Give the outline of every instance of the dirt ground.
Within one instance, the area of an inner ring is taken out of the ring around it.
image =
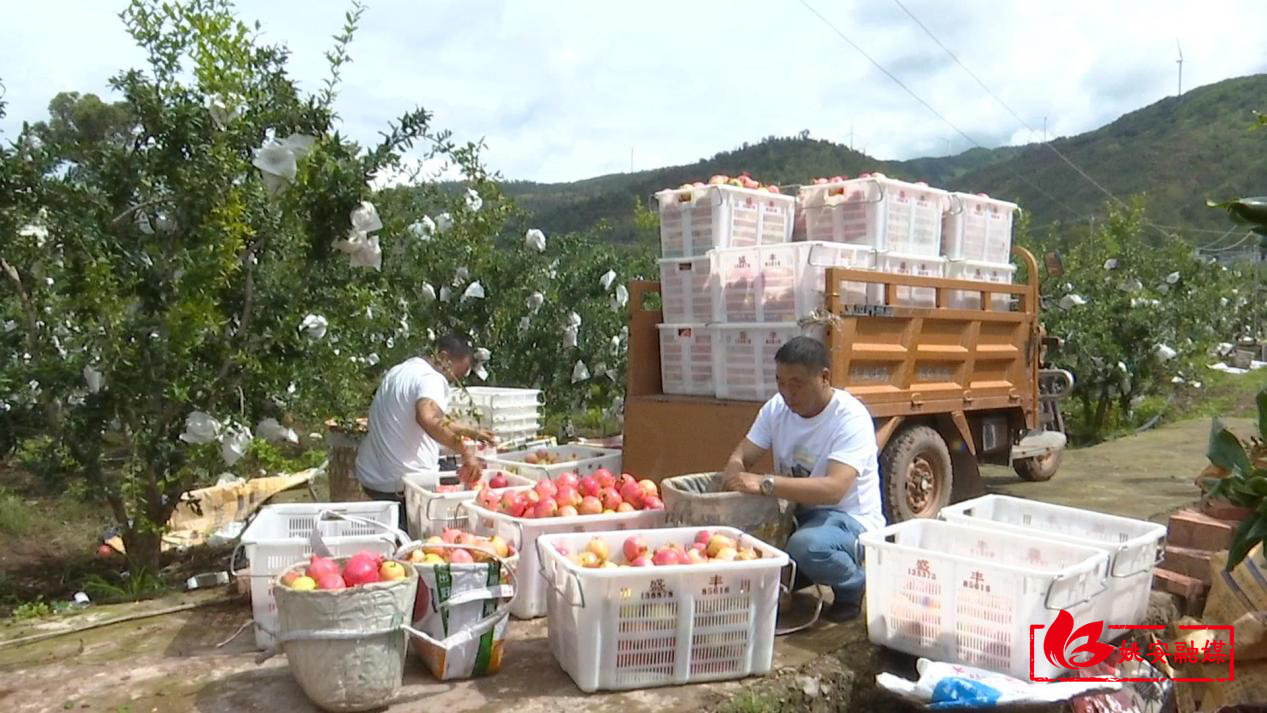
[[[250,630],[220,649],[216,646],[251,618],[248,604],[216,592],[175,595],[139,605],[96,607],[78,616],[52,621],[8,622],[0,627],[0,709],[13,712],[75,710],[139,713],[150,711],[196,711],[200,713],[315,711],[292,679],[284,655],[257,665]],[[808,631],[781,638],[776,644],[775,675],[766,679],[587,696],[579,691],[550,655],[545,620],[513,622],[503,672],[483,680],[436,683],[414,659],[409,662],[403,691],[390,712],[445,710],[451,713],[514,709],[522,712],[568,710],[639,712],[715,710],[722,706],[729,711],[824,710],[902,710],[868,684],[881,669],[911,676],[913,660],[869,645],[862,622],[838,625],[821,624]],[[1192,479],[1203,465],[1208,419],[1176,423],[1154,431],[1067,453],[1061,471],[1048,483],[1023,483],[1007,469],[989,469],[984,478],[992,491],[1141,518],[1158,518],[1198,497]],[[210,602],[199,607],[14,646],[13,640],[148,610]],[[787,618],[792,621],[806,615],[810,600],[800,597]],[[1248,430],[1248,421],[1232,421],[1237,430]]]

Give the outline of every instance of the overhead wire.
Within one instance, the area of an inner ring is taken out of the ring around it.
[[[1031,126],[968,67],[900,0],[892,1],[917,25],[962,69],[993,99],[1009,113],[1027,130],[1032,133],[1037,131]],[[1080,176],[1115,203],[1124,208],[1129,208],[1128,204],[1096,180],[1059,150],[1052,142],[1044,141],[1042,145],[1051,151]],[[1150,221],[1145,217],[1143,222],[1164,235],[1167,234],[1166,227],[1177,228],[1177,226],[1163,226]],[[1178,228],[1195,232],[1200,229]]]
[[[985,149],[986,147],[969,135],[948,119],[935,108],[912,90],[908,86],[859,46],[805,0],[798,0],[802,5],[879,70],[925,108],[975,147]],[[1081,216],[1078,212],[1052,195],[1005,163],[1007,167],[1017,178],[1072,215]]]

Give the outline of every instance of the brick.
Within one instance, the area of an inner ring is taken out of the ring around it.
[[[1201,501],[1200,508],[1201,512],[1210,517],[1238,524],[1248,517],[1254,512],[1250,509],[1234,505],[1225,500],[1206,498]]]
[[[1211,583],[1211,567],[1210,563],[1214,553],[1207,550],[1166,545],[1162,567],[1173,572],[1197,579],[1207,586]]]
[[[1216,551],[1228,549],[1232,540],[1236,526],[1232,523],[1214,518],[1193,510],[1183,510],[1171,516],[1168,525],[1167,542],[1173,546]]]
[[[1167,569],[1158,568],[1153,571],[1153,589],[1159,591],[1165,591],[1180,597],[1184,603],[1184,613],[1193,616],[1199,616],[1204,608],[1204,603],[1207,587],[1198,579],[1174,572]]]

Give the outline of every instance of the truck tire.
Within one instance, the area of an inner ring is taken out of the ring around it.
[[[1055,475],[1061,463],[1063,455],[1063,449],[1052,452],[1045,456],[1020,459],[1013,461],[1013,468],[1021,479],[1031,482],[1041,482],[1049,480]]]
[[[890,440],[880,455],[880,468],[882,477],[886,516],[890,524],[910,519],[936,517],[942,507],[949,504],[953,481],[952,463],[945,441],[936,430],[928,426],[917,425],[904,428]]]

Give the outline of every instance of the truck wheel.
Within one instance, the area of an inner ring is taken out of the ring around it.
[[[884,485],[886,515],[890,524],[910,519],[936,517],[942,507],[949,504],[952,486],[952,467],[950,455],[944,440],[936,430],[926,426],[911,426],[901,431],[892,438],[881,453],[880,464]]]
[[[1045,456],[1019,459],[1013,462],[1013,468],[1022,480],[1033,482],[1040,482],[1049,480],[1055,475],[1061,463],[1063,455],[1063,450],[1058,450],[1050,453]]]

